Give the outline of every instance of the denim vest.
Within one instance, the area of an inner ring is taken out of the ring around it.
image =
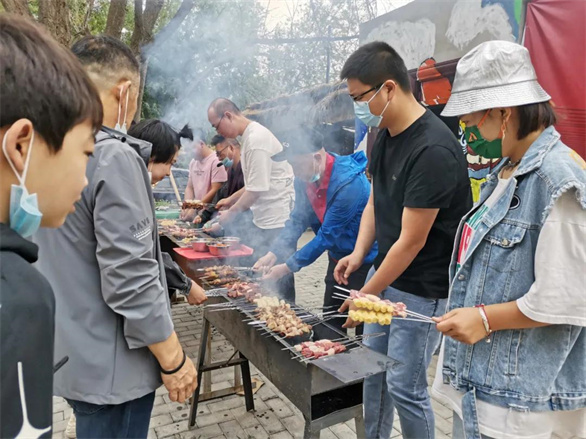
[[[450,292],[448,310],[482,304],[487,305],[515,301],[527,293],[534,282],[534,264],[536,245],[544,222],[555,201],[565,192],[574,188],[579,202],[586,210],[586,164],[576,153],[561,142],[559,133],[550,126],[535,141],[525,155],[502,195],[482,219],[472,238],[466,257],[458,271],[456,269],[459,241],[464,223],[478,207],[484,203],[497,186],[499,172],[508,160],[497,167],[483,186],[479,202],[463,219],[459,228],[450,267]],[[521,411],[573,410],[586,407],[586,328],[569,325],[553,325],[539,328],[497,331],[491,335],[491,342],[480,341],[474,345],[465,345],[446,336],[443,370],[443,382],[465,393],[462,406],[467,437],[479,438],[475,398],[495,405]]]

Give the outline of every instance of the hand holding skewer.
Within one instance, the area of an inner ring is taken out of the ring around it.
[[[188,303],[191,305],[200,305],[206,301],[207,297],[205,292],[202,287],[192,280],[191,288],[188,296],[187,297]]]
[[[354,311],[358,309],[353,300],[349,298],[350,299],[346,299],[338,311],[339,312],[341,313],[346,311],[346,310],[350,311]],[[362,323],[360,322],[355,322],[352,318],[348,317],[346,321],[342,326],[344,328],[354,328],[360,325]]]
[[[277,256],[272,252],[268,252],[268,253],[257,260],[253,267],[253,271],[259,271],[265,274],[273,267],[277,260]]]
[[[286,264],[280,264],[273,267],[263,276],[262,280],[268,280],[277,281],[283,277],[292,272]]]

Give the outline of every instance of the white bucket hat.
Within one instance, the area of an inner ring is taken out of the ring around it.
[[[461,58],[457,65],[455,77],[450,98],[441,114],[446,117],[463,115],[494,108],[518,106],[549,101],[551,98],[539,84],[527,49],[519,44],[505,41],[489,41],[479,45]]]

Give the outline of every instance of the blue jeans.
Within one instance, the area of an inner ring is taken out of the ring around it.
[[[140,398],[117,405],[99,405],[73,400],[67,400],[72,407],[76,418],[76,433],[78,439],[147,438],[150,419],[155,397],[155,391]]]
[[[387,335],[364,340],[367,346],[391,358],[391,363],[385,373],[366,378],[364,382],[364,404],[366,435],[367,439],[387,439],[391,436],[395,407],[398,413],[404,439],[425,439],[434,437],[434,416],[428,392],[427,369],[440,340],[440,334],[432,324],[409,321],[403,321],[399,318],[394,318],[390,326],[382,326],[378,324],[365,324],[364,334],[383,332]],[[406,303],[407,309],[429,316],[439,316],[444,314],[448,299],[429,299],[417,296],[389,287],[382,293],[381,298]],[[368,276],[374,275],[374,268]]]
[[[454,412],[453,415],[453,420],[452,439],[467,439],[467,438],[464,432],[464,428],[462,419]],[[485,435],[481,435],[481,439],[491,439],[490,437]]]

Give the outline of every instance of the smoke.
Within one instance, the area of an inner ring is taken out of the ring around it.
[[[160,105],[162,119],[177,127],[189,123],[192,127],[203,128],[210,135],[211,129],[207,120],[207,109],[211,101],[219,96],[231,98],[239,105],[243,106],[253,101],[267,98],[267,88],[260,74],[261,66],[257,46],[253,43],[262,24],[262,9],[247,0],[237,0],[229,2],[199,2],[197,7],[184,21],[179,29],[168,38],[160,42],[155,39],[153,45],[148,49],[149,67],[147,78],[147,93]]]

